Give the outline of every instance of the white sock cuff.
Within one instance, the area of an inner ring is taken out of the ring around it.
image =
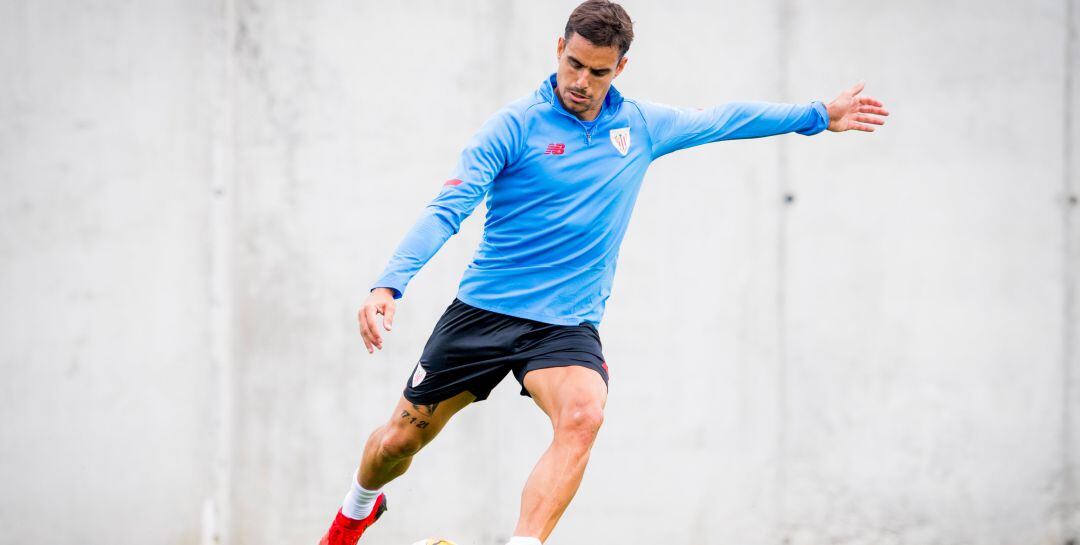
[[[371,512],[379,494],[379,490],[368,490],[360,485],[354,474],[350,489],[342,503],[342,514],[347,517],[352,519],[359,520],[366,518]]]
[[[367,495],[371,495],[375,497],[381,489],[369,490],[360,485],[359,480],[359,469],[354,473],[352,481],[352,489],[361,494]]]

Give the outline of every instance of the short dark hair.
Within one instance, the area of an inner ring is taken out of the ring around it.
[[[620,60],[629,49],[634,36],[633,31],[633,23],[627,13],[621,5],[607,0],[587,0],[578,6],[571,14],[566,24],[564,38],[569,40],[574,33],[578,34],[594,45],[602,47],[614,46],[618,49]]]

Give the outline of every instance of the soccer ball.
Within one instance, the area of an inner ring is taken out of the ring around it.
[[[455,543],[449,540],[442,539],[438,538],[431,538],[419,541],[418,541],[412,545],[456,545]]]

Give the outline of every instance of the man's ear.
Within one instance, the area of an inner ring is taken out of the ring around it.
[[[557,43],[557,59],[561,59],[561,57],[565,48],[566,42],[565,37],[559,36]]]
[[[624,56],[617,65],[615,72],[616,78],[622,72],[626,65],[629,57]]]

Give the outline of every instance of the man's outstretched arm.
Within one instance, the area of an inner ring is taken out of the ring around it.
[[[828,129],[835,132],[850,130],[873,131],[873,125],[883,125],[882,117],[889,115],[881,103],[871,97],[858,96],[864,84],[859,84],[844,92],[828,105],[816,101],[808,104],[786,104],[755,102],[734,102],[706,109],[679,108],[646,102],[637,102],[647,125],[652,145],[653,156],[657,158],[671,152],[711,142],[738,139],[757,138],[794,132],[805,135],[813,135]]]

